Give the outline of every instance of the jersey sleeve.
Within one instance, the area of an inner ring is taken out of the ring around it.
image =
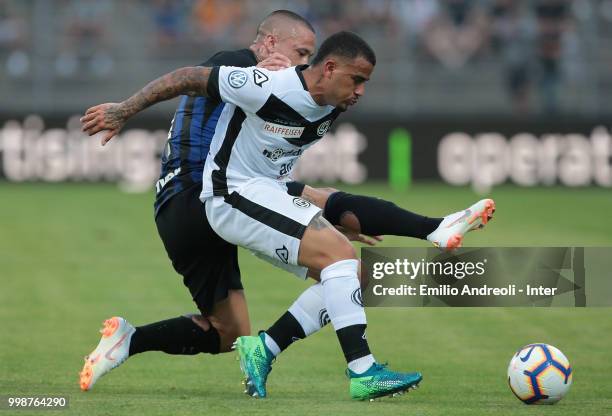
[[[258,111],[268,99],[271,94],[272,73],[262,68],[251,67],[247,68],[243,68],[227,66],[217,66],[212,69],[209,79],[207,90],[209,97],[215,98],[228,103],[234,104],[247,112],[254,113]]]

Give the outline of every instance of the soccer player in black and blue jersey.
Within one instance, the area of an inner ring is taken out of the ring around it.
[[[181,275],[200,311],[199,315],[183,316],[135,328],[122,318],[115,317],[106,321],[101,342],[86,360],[80,380],[82,390],[89,390],[99,377],[118,365],[130,356],[145,351],[162,351],[170,354],[225,353],[237,337],[251,333],[248,315],[237,259],[237,248],[217,236],[207,222],[203,206],[198,197],[202,187],[202,171],[218,118],[224,104],[201,96],[181,96],[162,158],[162,171],[156,187],[155,218],[159,233],[175,269]],[[354,236],[391,234],[425,239],[439,227],[444,219],[424,217],[404,210],[389,202],[374,198],[347,194],[329,189],[317,189],[295,182],[288,185],[289,193],[309,200],[324,209],[325,216],[332,224],[350,229]],[[305,20],[290,11],[277,11],[268,16],[259,27],[256,40],[249,49],[218,53],[201,66],[221,65],[247,67],[267,61],[272,68],[306,63],[314,52],[315,38],[313,27]],[[302,329],[289,311],[268,331],[277,342],[279,349],[285,349],[294,337],[289,334],[302,335]],[[103,139],[103,144],[119,131],[123,123],[112,125],[107,120],[98,118],[99,113],[90,110],[83,120],[85,130],[92,134],[92,128],[108,130]],[[289,63],[274,52],[287,56]],[[108,357],[109,350],[117,356]]]

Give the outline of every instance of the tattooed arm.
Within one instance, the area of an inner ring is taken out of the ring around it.
[[[207,87],[212,68],[206,67],[187,67],[178,69],[151,82],[131,97],[120,103],[106,103],[89,108],[81,119],[82,130],[91,136],[103,130],[108,131],[100,141],[103,146],[114,137],[120,130],[129,118],[141,111],[159,102],[171,99],[180,95],[207,96]]]

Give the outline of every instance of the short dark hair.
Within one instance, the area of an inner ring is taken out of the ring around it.
[[[289,10],[281,9],[272,12],[268,15],[263,20],[258,27],[257,31],[258,35],[261,31],[262,26],[269,18],[278,16],[286,18],[302,24],[307,28],[313,33],[315,33],[315,30],[311,23],[306,19],[298,14]]]
[[[341,31],[329,36],[321,45],[318,52],[312,61],[312,65],[316,65],[320,63],[326,58],[331,55],[352,59],[359,57],[363,57],[374,66],[376,63],[376,57],[374,52],[367,42],[353,32]]]

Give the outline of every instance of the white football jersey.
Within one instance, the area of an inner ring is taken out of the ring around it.
[[[214,67],[210,75],[207,90],[210,97],[219,99],[226,103],[219,117],[203,172],[203,190],[200,198],[228,195],[247,180],[257,177],[266,177],[281,181],[289,180],[289,176],[298,157],[310,146],[324,136],[340,111],[332,106],[321,106],[316,103],[308,91],[301,72],[306,66],[293,67],[278,71],[270,71],[257,67],[244,68],[220,66]]]

